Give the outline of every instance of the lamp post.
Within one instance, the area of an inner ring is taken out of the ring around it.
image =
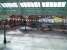
[[[6,24],[5,23],[6,21],[4,19],[3,24],[4,34],[4,38],[3,43],[6,44],[7,43],[6,36]]]
[[[27,20],[28,16],[25,16],[24,23],[25,27],[25,31],[27,31],[26,27],[27,25]]]
[[[26,28],[26,20],[24,20],[25,30],[26,31],[27,31]]]

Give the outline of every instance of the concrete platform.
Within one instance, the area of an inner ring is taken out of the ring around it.
[[[40,32],[38,31],[37,32],[36,31],[34,32],[34,31],[28,32],[26,33],[26,32],[21,32],[20,34],[19,32],[16,31],[16,33],[14,29],[14,33],[10,34],[10,32],[7,33],[7,41],[10,41],[10,43],[8,43],[5,45],[3,44],[3,34],[0,35],[0,50],[67,50],[67,38],[66,35],[62,33],[59,33],[59,32]],[[14,33],[15,33],[15,34]]]

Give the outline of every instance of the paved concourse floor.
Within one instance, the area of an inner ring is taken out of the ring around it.
[[[0,35],[0,50],[67,50],[67,38],[66,34],[61,33],[57,32],[41,32],[37,31],[23,32],[16,30],[15,30],[13,31],[6,32],[7,34],[7,41],[9,41],[5,46],[3,43],[3,34]],[[18,31],[18,32],[17,33],[17,31]],[[10,32],[11,32],[11,33],[10,34]]]

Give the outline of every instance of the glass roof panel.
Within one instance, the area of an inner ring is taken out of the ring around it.
[[[58,7],[62,7],[62,2],[58,2]]]
[[[40,7],[40,2],[23,2],[19,4],[22,6],[20,7]]]
[[[62,7],[65,7],[66,3],[67,2],[62,2]]]
[[[58,6],[58,2],[53,2],[54,4],[53,3],[54,6],[52,7],[57,7]]]
[[[50,6],[49,2],[46,2],[46,7],[50,7]]]
[[[65,7],[66,3],[67,2],[42,2],[42,7]]]
[[[44,7],[65,7],[66,3],[67,2],[41,2],[43,8]],[[20,2],[20,6],[23,7],[41,7],[40,2]],[[18,7],[17,3],[0,3],[3,7]]]
[[[18,7],[17,3],[0,3],[3,7]]]
[[[54,5],[54,3],[52,2],[50,2],[50,7],[53,7]]]
[[[34,6],[36,7],[40,7],[40,2],[34,2]]]
[[[20,3],[21,7],[34,7],[34,6],[33,2],[24,2]]]

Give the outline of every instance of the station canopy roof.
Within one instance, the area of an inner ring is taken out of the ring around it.
[[[67,14],[67,0],[0,0],[0,14],[3,15],[9,15],[16,14],[29,15],[62,15],[66,16]]]

